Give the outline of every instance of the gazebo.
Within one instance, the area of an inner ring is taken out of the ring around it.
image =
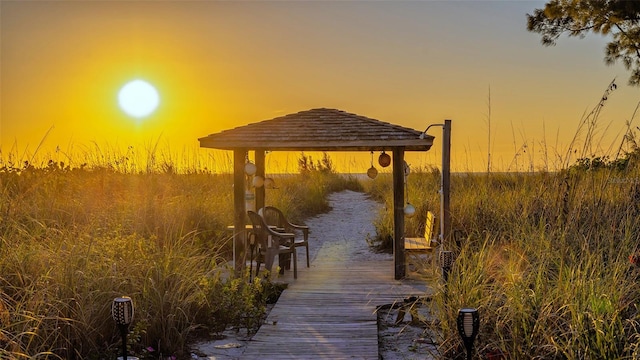
[[[246,216],[245,195],[245,165],[249,150],[253,151],[256,169],[255,175],[265,177],[265,151],[327,151],[389,151],[392,155],[394,239],[394,270],[396,279],[404,278],[406,274],[404,252],[404,155],[406,151],[428,151],[432,146],[434,137],[423,132],[336,109],[317,108],[270,119],[227,130],[199,138],[200,147],[229,150],[234,152],[234,229],[244,229]],[[264,206],[265,194],[264,187],[255,187],[255,206],[257,210]],[[235,245],[244,244],[244,233],[236,231],[234,239]],[[242,258],[237,252],[234,259],[237,271],[242,268]]]

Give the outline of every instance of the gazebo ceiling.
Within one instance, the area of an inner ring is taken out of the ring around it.
[[[406,150],[413,151],[426,151],[430,149],[433,143],[434,137],[426,134],[422,140],[420,136],[423,132],[335,109],[318,108],[287,115],[227,130],[199,138],[200,146],[210,148],[230,150],[238,149],[257,150],[284,151],[372,151],[388,150],[397,147],[402,147]]]

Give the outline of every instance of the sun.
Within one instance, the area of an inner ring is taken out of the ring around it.
[[[135,118],[143,118],[148,116],[156,110],[159,104],[160,100],[158,92],[153,85],[143,80],[133,80],[124,85],[120,90],[118,94],[118,102],[121,109],[127,114]]]

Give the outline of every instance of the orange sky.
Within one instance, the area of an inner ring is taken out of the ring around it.
[[[611,95],[598,121],[602,155],[620,142],[620,137],[640,98],[640,90],[626,85],[628,74],[620,65],[608,67],[603,62],[605,40],[597,37],[561,39],[556,47],[540,46],[539,35],[526,32],[526,14],[545,2],[403,2],[345,2],[89,1],[1,1],[0,6],[0,148],[5,159],[11,153],[28,156],[37,150],[40,157],[56,156],[54,151],[95,156],[96,149],[126,153],[129,147],[146,154],[156,148],[187,158],[199,153],[211,154],[211,150],[198,150],[197,138],[225,129],[294,112],[320,107],[334,108],[421,130],[445,119],[453,119],[452,168],[456,171],[481,171],[487,168],[488,116],[490,103],[493,170],[527,170],[531,164],[538,168],[555,163],[554,153],[564,154],[582,116],[596,105],[611,79],[617,78],[618,89]],[[128,80],[141,78],[156,86],[161,96],[159,110],[141,121],[130,118],[117,107],[117,92]],[[343,171],[364,172],[369,165],[369,154],[350,155],[333,159]],[[410,154],[409,162],[414,165],[439,164],[440,130],[436,127],[434,150],[426,154]],[[277,161],[278,167],[295,167],[296,153]]]

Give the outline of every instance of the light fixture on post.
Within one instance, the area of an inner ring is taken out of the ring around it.
[[[467,360],[472,360],[472,355],[473,343],[479,331],[479,317],[478,310],[474,308],[463,308],[458,311],[457,323],[458,331],[463,341],[465,348],[466,348]]]
[[[451,120],[445,120],[444,123],[438,124],[431,124],[420,134],[419,138],[424,139],[428,136],[433,137],[427,134],[429,129],[434,126],[441,126],[443,129],[442,152],[441,186],[440,191],[441,198],[440,215],[440,234],[443,246],[448,246],[448,242],[450,241],[450,159],[451,137]]]
[[[373,162],[373,151],[371,151],[371,166],[367,171],[367,176],[372,179],[375,179],[377,176],[378,172],[376,168],[374,167]]]
[[[122,360],[128,360],[127,351],[127,339],[128,329],[133,319],[134,313],[134,309],[132,299],[126,296],[114,298],[111,310],[112,316],[121,334],[122,340]]]

